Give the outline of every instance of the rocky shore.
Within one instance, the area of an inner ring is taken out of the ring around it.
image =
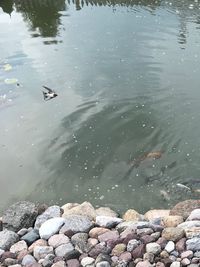
[[[179,203],[170,210],[150,210],[143,215],[132,209],[127,210],[121,217],[114,211],[107,207],[102,207],[95,209],[90,203],[86,202],[81,204],[73,203],[68,203],[61,207],[55,205],[48,207],[45,205],[37,205],[33,203],[25,201],[16,203],[9,207],[2,215],[0,219],[0,266],[6,266],[19,267],[23,266],[38,267],[76,267],[80,266],[87,267],[108,267],[112,266],[121,267],[180,267],[184,266],[193,267],[200,267],[200,200],[187,200]]]

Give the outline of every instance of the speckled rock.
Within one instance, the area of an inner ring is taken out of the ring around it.
[[[101,253],[109,254],[111,251],[112,250],[108,247],[106,247],[102,244],[101,243],[97,244],[94,248],[92,248],[88,254],[90,257],[95,258]]]
[[[187,219],[191,212],[195,209],[199,209],[200,207],[200,200],[187,200],[180,202],[173,207],[170,212],[170,215],[179,215],[183,217],[183,219]]]
[[[122,243],[118,244],[112,249],[111,255],[120,256],[126,249],[126,245]]]
[[[186,246],[187,250],[193,250],[191,251],[195,252],[200,250],[200,238],[196,237],[191,239],[190,239],[186,241]]]
[[[95,210],[96,214],[96,216],[105,216],[118,217],[118,216],[117,212],[114,211],[108,207],[101,207]]]
[[[105,227],[110,228],[114,227],[121,222],[122,222],[122,219],[120,218],[108,216],[97,216],[96,219],[96,224],[100,226],[101,227]]]
[[[141,241],[134,239],[132,239],[128,242],[127,247],[127,251],[131,252],[132,251],[141,244]]]
[[[141,217],[139,213],[135,210],[134,209],[130,209],[126,211],[122,217],[123,220],[128,221],[138,221]]]
[[[185,233],[183,229],[178,227],[167,227],[169,228],[165,228],[162,233],[162,238],[163,236],[166,240],[170,241],[170,240],[175,242],[179,240],[184,237]]]
[[[131,253],[127,251],[126,251],[122,253],[121,253],[119,257],[119,260],[122,261],[128,262],[127,263],[131,261],[132,257]]]
[[[52,236],[51,236],[48,241],[49,246],[53,246],[51,247],[55,248],[63,244],[66,244],[70,242],[69,238],[66,235],[62,234],[57,234]]]
[[[77,215],[67,215],[65,219],[65,223],[61,229],[60,228],[60,233],[64,233],[70,231],[74,233],[81,232],[89,232],[89,231],[93,226],[93,222],[91,222],[87,216]]]
[[[109,262],[105,261],[100,261],[102,262],[98,262],[96,265],[96,267],[110,267],[111,266]]]
[[[4,212],[2,217],[3,227],[9,230],[16,232],[23,228],[27,228],[33,226],[35,220],[38,214],[38,210],[36,205],[35,204],[28,201],[21,201],[12,205]]]
[[[46,209],[41,215],[37,216],[35,223],[34,228],[39,229],[44,222],[52,218],[59,217],[61,216],[61,210],[59,206],[55,205],[53,206],[51,206]]]
[[[175,216],[169,215],[171,216],[167,216],[162,219],[162,223],[164,227],[175,227],[182,223],[183,221],[183,217],[181,216],[176,215],[178,216],[173,215]]]
[[[59,257],[65,257],[66,255],[74,250],[74,246],[70,243],[66,243],[68,244],[64,244],[59,246],[55,249],[55,255]]]
[[[111,230],[108,231],[98,236],[98,240],[101,242],[105,242],[109,240],[117,240],[119,238],[119,234],[118,231],[114,230],[113,231]]]
[[[200,237],[200,227],[190,227],[192,228],[188,228],[184,229],[185,231],[186,238],[191,239],[189,238]]]
[[[19,252],[23,250],[27,250],[28,248],[28,247],[25,241],[21,240],[23,241],[19,241],[11,246],[10,251],[10,252],[18,254]]]
[[[150,210],[144,214],[145,218],[146,219],[150,221],[154,220],[158,218],[161,218],[169,216],[170,210],[154,209],[155,210]]]
[[[72,243],[75,247],[75,249],[76,249],[81,253],[88,253],[90,251],[91,247],[88,243],[88,234],[86,233],[77,233],[71,237],[71,241]]]
[[[79,267],[80,265],[79,260],[77,259],[69,259],[71,260],[67,260],[67,262],[66,262],[68,267]]]
[[[94,208],[91,204],[92,203],[86,202],[81,203],[83,204],[77,205],[75,206],[70,209],[64,209],[64,213],[62,215],[63,218],[67,218],[69,214],[70,215],[78,215],[87,216],[90,220],[94,220],[96,217],[96,212]]]
[[[47,246],[38,246],[34,247],[33,255],[37,260],[44,259],[48,254],[52,254],[53,252],[53,247]]]
[[[62,227],[65,222],[65,219],[63,218],[58,217],[56,218],[52,218],[44,222],[39,229],[39,233],[41,238],[46,240],[50,238],[53,235],[59,232],[60,228]]]
[[[19,236],[14,232],[9,230],[5,230],[0,232],[0,249],[6,250],[11,249],[9,248],[19,240]]]
[[[151,243],[148,243],[146,246],[146,251],[147,253],[151,253],[155,255],[159,254],[161,250],[161,248],[159,244],[155,242]]]

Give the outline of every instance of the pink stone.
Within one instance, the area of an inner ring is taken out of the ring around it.
[[[136,267],[150,267],[151,265],[149,261],[141,261],[137,263]]]
[[[182,259],[187,258],[192,258],[193,256],[193,251],[189,250],[185,251],[181,253],[181,257]]]
[[[124,260],[126,262],[130,262],[132,258],[132,257],[131,253],[126,251],[127,252],[123,252],[119,257],[120,260]]]
[[[190,260],[188,258],[184,258],[181,262],[182,266],[186,266],[190,264]]]
[[[117,240],[119,238],[119,234],[118,231],[115,230],[113,231],[110,230],[98,236],[99,241],[101,242],[105,242],[109,240]]]
[[[80,265],[79,261],[76,259],[71,259],[67,261],[67,266],[70,267],[79,267]]]
[[[109,230],[109,229],[101,227],[96,227],[92,228],[89,232],[89,236],[92,238],[98,238],[98,236],[103,234],[104,233],[111,230]]]
[[[39,239],[36,241],[30,246],[29,247],[28,249],[30,253],[32,253],[36,245],[37,246],[47,246],[47,241],[43,239]]]

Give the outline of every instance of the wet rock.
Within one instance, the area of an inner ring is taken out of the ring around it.
[[[93,238],[98,238],[98,236],[104,234],[106,232],[111,231],[109,229],[102,227],[96,227],[92,228],[89,232],[89,236]]]
[[[154,209],[155,210],[150,210],[144,214],[145,218],[145,219],[150,221],[154,220],[158,218],[161,218],[169,216],[170,210]]]
[[[66,255],[74,250],[74,246],[70,243],[66,243],[68,244],[64,244],[59,246],[55,249],[55,255],[59,257],[66,257]]]
[[[37,260],[44,259],[48,254],[52,254],[53,252],[53,247],[47,246],[37,246],[34,248],[33,255]]]
[[[162,223],[164,226],[165,227],[175,227],[182,223],[183,221],[183,217],[181,216],[177,216],[173,215],[175,216],[170,215],[170,216],[165,217],[162,219]]]
[[[183,229],[178,227],[167,227],[169,228],[165,228],[162,233],[162,237],[166,238],[165,239],[170,241],[170,240],[175,242],[179,240],[184,237],[185,234]]]
[[[28,233],[21,237],[21,240],[23,240],[29,245],[30,245],[34,242],[40,238],[39,233],[40,232],[36,229],[32,229],[32,230],[28,232]]]
[[[123,220],[128,221],[139,221],[141,217],[139,213],[133,209],[128,209],[130,210],[127,210],[123,216],[122,215]]]
[[[187,250],[193,250],[191,251],[195,252],[200,250],[200,238],[196,237],[191,239],[190,239],[186,241],[186,246]]]
[[[196,220],[200,220],[200,209],[194,209],[190,214],[188,218],[187,217],[187,221]]]
[[[22,261],[22,265],[24,266],[28,266],[34,263],[36,263],[36,259],[31,255],[27,255],[23,257]]]
[[[0,249],[6,250],[11,249],[9,248],[19,240],[19,236],[14,232],[9,230],[5,230],[0,232]]]
[[[146,251],[147,253],[151,253],[155,255],[159,254],[161,250],[161,246],[157,243],[155,242],[153,243],[148,243],[146,246]]]
[[[44,222],[52,218],[59,217],[61,216],[61,210],[59,206],[53,205],[55,206],[51,206],[46,209],[42,214],[37,217],[35,223],[34,227],[35,229],[39,229]]]
[[[22,202],[18,202],[10,206],[3,214],[2,220],[3,224],[3,227],[9,230],[16,232],[23,228],[27,228],[33,226],[35,220],[37,216],[38,212],[37,206],[33,203],[26,201],[20,201]]]
[[[186,246],[186,238],[183,238],[179,240],[176,244],[176,246],[175,246],[177,251],[179,252],[183,252],[185,250]]]
[[[165,249],[168,253],[172,253],[170,252],[174,251],[175,247],[175,243],[172,241],[168,241],[167,246],[166,244]]]
[[[122,222],[122,219],[120,218],[108,216],[97,216],[96,219],[96,224],[100,226],[101,227],[112,228],[114,227],[121,222]]]
[[[53,235],[59,232],[60,228],[62,227],[65,222],[65,219],[63,218],[58,217],[56,218],[52,218],[44,222],[39,229],[39,233],[41,238],[46,240],[50,238]]]
[[[173,207],[170,212],[170,215],[178,215],[182,216],[184,220],[187,219],[191,212],[195,209],[199,209],[200,207],[200,200],[187,200],[180,202]]]
[[[96,216],[96,213],[94,207],[90,204],[92,203],[87,202],[83,202],[82,204],[75,206],[70,209],[64,209],[64,212],[62,216],[63,218],[67,218],[69,214],[70,215],[77,215],[86,216],[91,220],[95,220]]]
[[[10,252],[15,253],[17,254],[23,250],[27,250],[28,248],[28,247],[25,241],[21,240],[23,241],[19,241],[11,246],[10,251]]]
[[[90,257],[86,257],[81,260],[81,265],[84,267],[88,266],[89,265],[90,266],[94,264],[95,260],[94,258]]]
[[[89,232],[89,230],[93,227],[93,223],[91,222],[87,216],[77,215],[68,215],[67,217],[66,215],[65,223],[61,229],[60,228],[60,233],[67,233],[65,232],[70,231],[74,233],[83,232]]]
[[[107,216],[114,217],[118,217],[118,214],[114,211],[108,207],[101,207],[95,210],[96,214],[96,216]]]
[[[48,241],[49,246],[53,246],[51,247],[56,248],[61,245],[66,244],[70,242],[69,238],[67,236],[63,234],[57,234],[52,236],[51,236]]]
[[[72,236],[71,241],[72,243],[79,252],[84,253],[88,253],[91,248],[91,246],[89,246],[88,241],[88,234],[86,233],[76,233],[76,234]]]

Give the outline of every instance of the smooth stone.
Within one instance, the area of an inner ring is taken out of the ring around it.
[[[180,239],[177,243],[176,241],[176,250],[181,253],[181,252],[185,251],[186,247],[186,238],[184,238]]]
[[[69,259],[71,260],[67,260],[67,262],[66,262],[68,267],[79,267],[80,265],[79,260],[77,259]]]
[[[170,241],[170,240],[175,242],[179,240],[184,237],[185,233],[183,229],[178,227],[167,227],[169,228],[165,228],[162,232],[162,238],[163,236],[166,240]]]
[[[155,266],[158,267],[165,267],[164,263],[162,262],[157,262]]]
[[[132,258],[132,256],[130,252],[126,251],[124,252],[119,256],[119,260],[122,260],[126,262],[130,262]]]
[[[61,245],[66,244],[70,242],[69,238],[67,236],[63,234],[57,234],[52,236],[51,236],[48,241],[49,246],[53,246],[51,247],[56,248]]]
[[[133,239],[129,241],[127,245],[127,251],[130,252],[132,251],[141,244],[141,241],[134,239]]]
[[[96,227],[92,228],[89,232],[89,236],[93,238],[98,238],[98,236],[105,233],[106,232],[111,231],[109,229],[101,227]]]
[[[111,249],[100,243],[98,244],[93,248],[91,249],[89,253],[88,253],[90,257],[95,258],[101,253],[109,254],[111,251]]]
[[[120,218],[109,216],[97,216],[96,219],[96,224],[100,226],[101,227],[112,228],[114,227],[121,222],[122,222],[122,219]]]
[[[152,228],[145,228],[141,229],[137,229],[136,234],[137,232],[137,235],[141,237],[142,236],[147,235],[151,235],[154,231],[153,232]]]
[[[146,246],[146,251],[147,253],[151,253],[155,255],[159,254],[161,250],[161,247],[158,243],[154,242],[152,243],[148,243]]]
[[[5,267],[6,266],[10,266],[15,265],[19,262],[15,259],[11,258],[6,258],[3,263]]]
[[[195,238],[189,239],[186,241],[186,246],[187,250],[193,250],[191,251],[195,252],[200,250],[200,238],[196,237]]]
[[[61,260],[62,261],[59,261],[53,264],[51,267],[66,267],[65,261]]]
[[[94,238],[88,238],[88,244],[90,247],[91,248],[98,244],[98,240]]]
[[[142,235],[144,236],[140,237],[140,240],[143,241],[141,242],[145,244],[154,242],[155,240],[156,242],[155,238],[150,235]]]
[[[11,258],[16,259],[16,254],[13,253],[9,251],[5,251],[1,256],[1,262],[2,262],[7,258]]]
[[[185,258],[192,258],[193,256],[193,251],[192,250],[189,250],[185,251],[181,253],[181,257],[182,259]]]
[[[196,220],[200,220],[200,209],[194,209],[190,214],[188,218],[187,217],[187,221]]]
[[[95,261],[95,265],[96,264],[99,262],[103,261],[107,261],[111,264],[112,261],[110,256],[106,254],[102,253],[100,253],[97,257]]]
[[[190,227],[192,228],[188,228],[184,229],[185,231],[186,238],[191,239],[189,238],[200,237],[200,227]]]
[[[200,207],[200,200],[187,200],[180,202],[173,207],[170,211],[170,215],[178,215],[182,216],[184,220],[188,218],[188,217],[194,209],[199,209]]]
[[[12,245],[16,243],[19,239],[19,237],[15,232],[5,229],[7,230],[0,231],[0,249],[7,250],[9,250]]]
[[[171,263],[170,267],[180,267],[181,265],[181,263],[177,261],[175,261]]]
[[[138,246],[131,252],[132,256],[134,259],[139,258],[143,258],[143,257],[145,250],[145,245],[143,244],[141,244]]]
[[[27,228],[23,228],[16,233],[21,237],[28,233],[28,229]]]
[[[153,266],[149,261],[145,260],[146,261],[139,261],[136,265],[136,267],[153,267]]]
[[[38,211],[37,207],[34,203],[27,201],[21,201],[12,205],[4,212],[2,217],[3,227],[9,230],[16,232],[23,228],[27,228],[33,226],[35,220],[38,214]]]
[[[37,216],[34,226],[35,229],[39,229],[44,222],[52,218],[59,217],[61,216],[61,210],[59,206],[55,205],[53,206],[51,206],[46,209],[41,215]]]
[[[77,215],[67,215],[65,219],[65,223],[60,230],[60,233],[71,232],[75,233],[80,232],[89,232],[89,231],[93,226],[93,222],[91,222],[87,216]]]
[[[175,248],[175,243],[172,241],[168,241],[167,245],[165,246],[165,250],[169,253],[171,253]]]
[[[109,240],[117,240],[119,238],[119,234],[118,231],[114,230],[112,230],[114,231],[110,230],[108,231],[107,231],[104,233],[98,236],[98,240],[101,242],[107,242]]]
[[[35,247],[34,248],[33,255],[37,260],[44,259],[48,254],[52,254],[54,251],[53,252],[53,247],[47,246],[37,246]]]
[[[111,255],[114,256],[115,255],[116,256],[120,256],[126,249],[126,245],[122,243],[118,244],[112,249]]]
[[[118,217],[118,213],[114,211],[108,207],[101,207],[99,208],[98,208],[94,211],[96,212],[96,216],[105,216]]]
[[[94,258],[90,257],[86,257],[81,260],[81,264],[83,267],[87,267],[86,266],[94,264],[95,260]]]
[[[34,248],[34,247],[39,246],[47,246],[48,244],[46,240],[42,239],[39,239],[37,240],[28,247],[28,250],[31,254],[33,252]]]
[[[22,265],[25,266],[32,265],[30,264],[36,263],[36,259],[31,255],[27,254],[29,255],[25,255],[22,260]]]
[[[21,240],[22,241],[19,241],[11,246],[10,248],[10,252],[18,254],[16,253],[18,253],[23,250],[27,250],[28,248],[28,247],[25,241]]]
[[[169,216],[170,210],[160,209],[152,209],[154,210],[150,210],[144,214],[146,220],[151,221],[158,218],[161,218]]]
[[[53,235],[59,232],[60,228],[62,227],[65,222],[65,220],[64,218],[56,217],[57,218],[52,218],[44,222],[39,229],[39,234],[42,239],[48,239]]]
[[[182,266],[186,266],[190,264],[190,260],[187,258],[185,258],[181,260],[181,262]]]
[[[99,261],[96,265],[96,267],[110,267],[111,266],[109,262],[107,261],[101,261],[100,263]]]
[[[15,264],[13,265],[8,266],[10,267],[21,267],[23,265],[19,264]]]
[[[139,221],[141,217],[139,213],[135,210],[134,209],[130,209],[126,211],[122,217],[123,220],[128,221]]]
[[[23,240],[29,245],[30,245],[34,242],[40,238],[39,233],[40,232],[36,229],[32,229],[32,230],[28,232],[28,233],[21,237],[21,240]]]
[[[194,221],[186,221],[178,225],[178,228],[181,228],[185,230],[186,229],[196,227],[200,227],[200,221],[196,220],[192,220]]]
[[[95,220],[96,216],[96,212],[94,208],[91,204],[92,203],[87,202],[83,202],[82,204],[76,206],[71,208],[72,209],[64,209],[64,213],[62,215],[63,218],[67,218],[70,215],[77,215],[86,216],[91,220]]]
[[[74,246],[70,243],[66,243],[68,244],[64,244],[59,246],[55,249],[55,255],[59,257],[66,257],[66,255],[74,250]]]
[[[182,223],[183,223],[183,217],[181,216],[176,215],[178,216],[174,216],[170,215],[166,217],[165,216],[162,220],[162,225],[163,223],[164,227],[175,227]]]

